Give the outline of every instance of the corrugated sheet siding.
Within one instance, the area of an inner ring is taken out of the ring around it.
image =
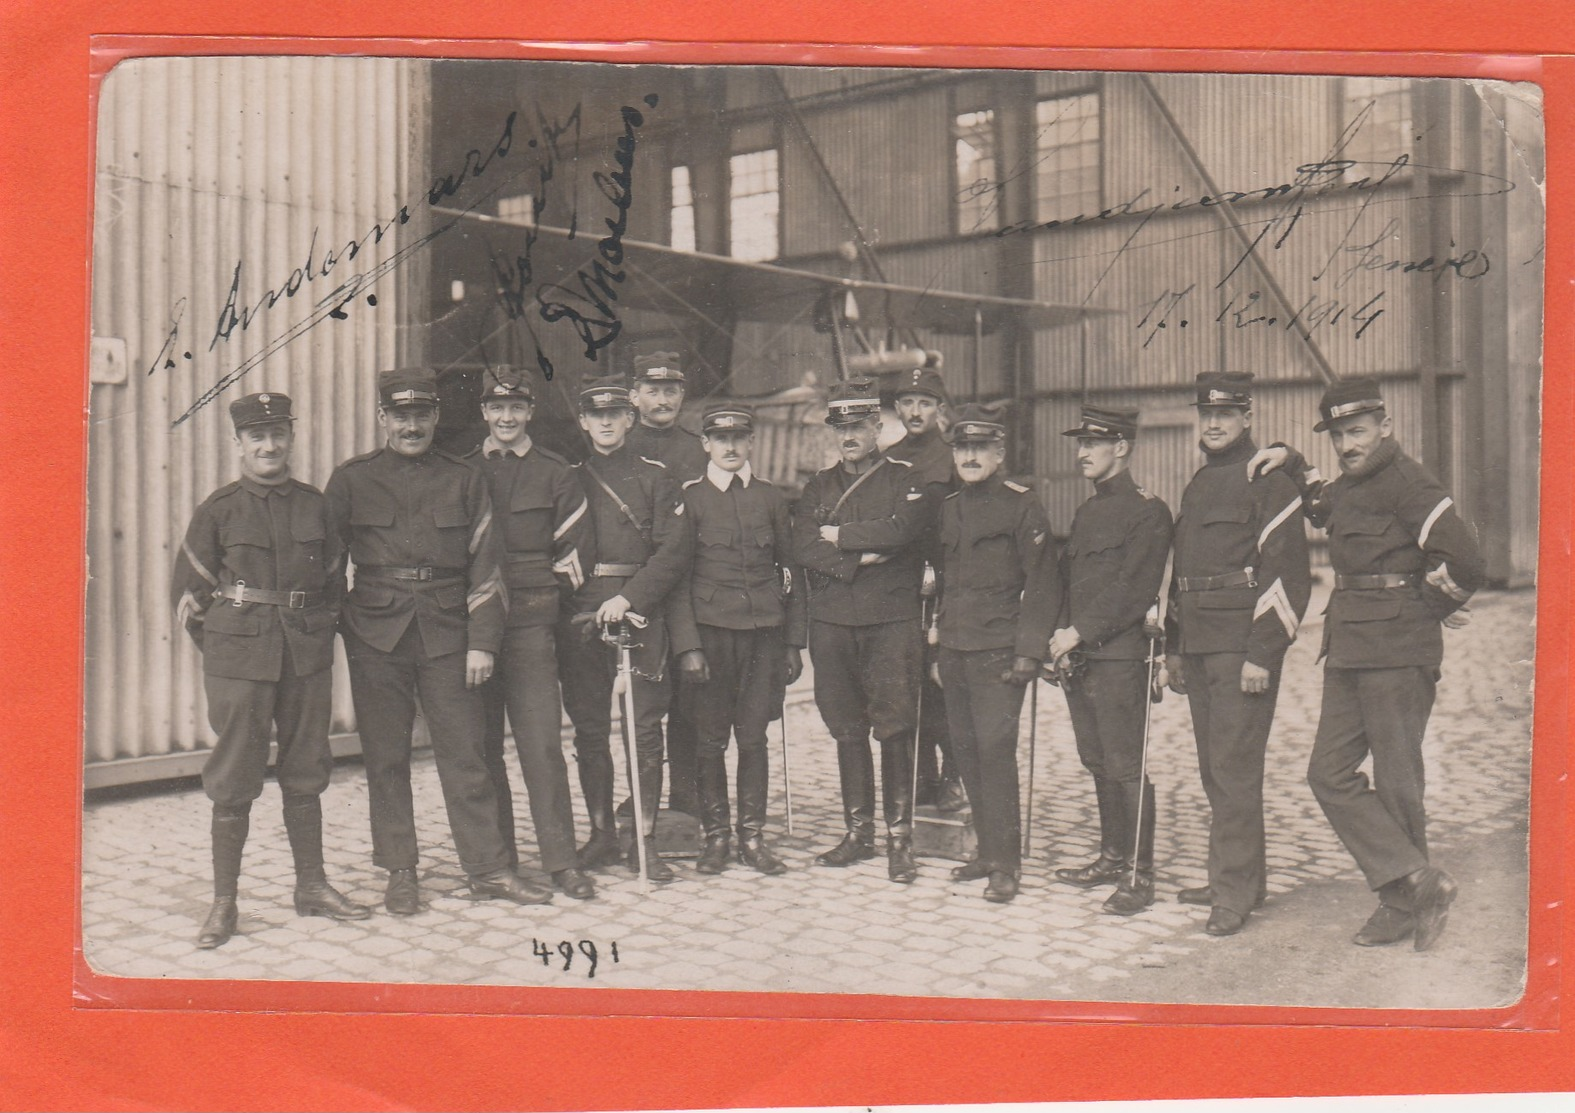
[[[166,592],[172,561],[194,508],[217,487],[239,477],[226,403],[252,390],[290,393],[299,413],[293,474],[320,487],[338,462],[373,445],[374,371],[396,363],[400,301],[393,275],[377,283],[378,307],[357,304],[343,321],[328,320],[267,359],[221,397],[172,430],[172,423],[216,381],[302,318],[335,282],[264,311],[255,325],[207,349],[238,261],[243,261],[240,301],[252,303],[302,265],[316,227],[316,261],[396,213],[406,185],[423,63],[373,59],[185,58],[122,62],[104,83],[98,131],[93,335],[125,339],[130,370],[125,384],[93,385],[90,398],[89,545],[86,754],[89,763],[199,749],[209,743],[199,655],[174,624]],[[174,368],[154,367],[172,308],[187,299]],[[335,692],[335,728],[353,725],[341,661]],[[386,238],[376,258],[393,253]]]

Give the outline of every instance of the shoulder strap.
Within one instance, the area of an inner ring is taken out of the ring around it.
[[[831,517],[835,519],[848,498],[886,462],[887,458],[883,454],[872,467],[847,487],[832,509]]]
[[[646,542],[650,545],[652,539],[650,533],[641,523],[629,506],[597,472],[594,467],[586,462],[585,468],[588,473],[615,504],[620,512],[635,528]]]

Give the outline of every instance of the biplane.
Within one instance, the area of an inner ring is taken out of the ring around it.
[[[477,406],[480,374],[489,364],[508,363],[552,373],[532,426],[540,441],[572,457],[584,455],[573,398],[584,377],[621,373],[642,348],[679,350],[690,373],[683,423],[694,429],[704,399],[722,397],[751,404],[760,416],[759,471],[793,489],[823,464],[822,405],[830,382],[851,377],[873,378],[889,405],[897,376],[925,366],[940,369],[955,402],[977,398],[987,338],[1008,328],[1039,329],[1074,326],[1113,310],[887,282],[867,244],[844,244],[842,274],[721,256],[628,239],[619,243],[616,268],[606,263],[595,236],[514,218],[440,209],[437,216],[454,220],[462,249],[445,252],[460,263],[452,273],[450,305],[433,307],[434,331],[475,337],[461,360],[437,361],[445,402],[441,444],[465,451],[485,434]],[[965,366],[947,365],[941,346],[965,348]],[[751,327],[758,335],[748,353],[739,350],[739,335]],[[779,342],[800,358],[772,360],[771,343]],[[739,373],[752,360],[754,374]]]

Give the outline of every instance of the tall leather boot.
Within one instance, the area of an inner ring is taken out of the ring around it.
[[[328,883],[325,875],[322,845],[322,819],[320,799],[317,795],[285,796],[283,802],[283,817],[294,860],[296,879],[294,904],[297,914],[303,916],[324,916],[338,920],[362,920],[372,915],[370,908],[349,901]]]
[[[590,839],[577,851],[579,869],[594,869],[618,863],[621,858],[613,810],[613,769],[610,751],[598,754],[578,756],[578,772],[591,829]]]
[[[249,830],[249,803],[241,806],[212,805],[211,838],[214,885],[214,899],[195,944],[202,949],[217,948],[229,940],[236,931],[238,920],[237,901],[239,872],[245,843]]]
[[[915,881],[919,872],[912,851],[913,788],[913,753],[910,735],[882,741],[882,797],[887,830],[888,877],[893,883],[906,884]]]
[[[730,815],[725,757],[723,750],[702,744],[696,752],[696,794],[704,838],[704,847],[695,868],[701,874],[719,874],[725,869],[731,850]]]
[[[1099,857],[1094,862],[1082,867],[1057,869],[1054,874],[1058,880],[1086,888],[1117,882],[1130,865],[1125,849],[1133,833],[1127,826],[1126,811],[1121,783],[1102,777],[1095,777],[1095,786],[1101,836]]]
[[[645,829],[642,833],[645,845],[646,875],[651,881],[661,883],[673,880],[675,875],[658,854],[654,835],[656,820],[662,792],[664,768],[661,755],[637,754],[637,782]],[[624,864],[638,872],[640,867],[638,846],[632,843]]]
[[[873,763],[867,739],[862,738],[855,741],[837,740],[839,773],[844,804],[844,815],[847,833],[837,846],[817,856],[816,862],[823,866],[844,867],[876,856],[874,841],[874,806]]]
[[[768,774],[767,751],[762,747],[747,750],[740,746],[737,771],[739,814],[738,834],[739,838],[738,856],[741,862],[767,875],[776,875],[786,872],[787,866],[777,858],[766,843],[763,835],[767,812]]]
[[[1153,849],[1156,811],[1153,787],[1137,780],[1120,783],[1125,814],[1134,826],[1124,832],[1124,848],[1136,857],[1137,867],[1135,873],[1130,869],[1123,870],[1117,889],[1103,904],[1104,911],[1118,915],[1133,915],[1148,907],[1154,901],[1153,870]],[[1137,842],[1136,819],[1139,807],[1138,796],[1142,795],[1142,833]]]

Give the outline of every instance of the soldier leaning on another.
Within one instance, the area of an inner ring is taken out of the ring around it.
[[[202,770],[203,788],[212,802],[213,904],[196,942],[203,949],[219,947],[237,931],[238,880],[252,802],[262,793],[274,725],[278,734],[277,776],[283,798],[283,816],[296,870],[296,913],[358,921],[371,911],[347,900],[327,883],[324,870],[320,795],[328,785],[333,762],[329,744],[333,639],[342,592],[344,550],[320,491],[289,476],[294,421],[290,398],[280,393],[259,393],[237,399],[230,407],[242,478],[215,491],[195,512],[174,565],[171,594],[179,619],[202,651],[209,721],[219,737]]]
[[[1475,538],[1454,508],[1454,500],[1427,470],[1400,449],[1377,382],[1354,378],[1333,383],[1322,396],[1317,432],[1327,431],[1343,474],[1326,484],[1296,451],[1277,444],[1263,456],[1284,466],[1302,491],[1309,521],[1327,530],[1335,584],[1326,613],[1322,649],[1326,675],[1318,727],[1307,779],[1330,823],[1356,861],[1381,904],[1353,940],[1361,946],[1388,945],[1413,936],[1415,950],[1428,949],[1443,932],[1457,886],[1448,873],[1430,864],[1426,831],[1423,742],[1443,658],[1442,625],[1464,624],[1460,611],[1483,581],[1484,565]],[[1371,755],[1372,782],[1360,766]]]
[[[806,620],[804,590],[792,566],[789,504],[780,489],[753,472],[749,460],[754,437],[751,410],[719,402],[707,407],[702,420],[702,443],[710,459],[704,474],[683,484],[685,502],[697,539],[694,563],[683,588],[693,612],[697,643],[674,645],[683,681],[682,695],[699,735],[698,768],[699,809],[706,843],[695,869],[702,874],[721,873],[730,856],[729,807],[725,754],[731,734],[737,740],[738,859],[764,874],[778,874],[787,869],[764,841],[769,776],[767,725],[781,713],[784,689],[801,675]]]

